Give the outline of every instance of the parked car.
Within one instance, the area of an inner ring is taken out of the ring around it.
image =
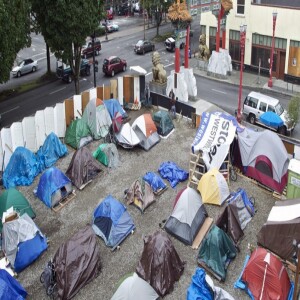
[[[95,55],[98,56],[100,52],[101,48],[101,43],[99,39],[95,39],[94,42],[94,48],[93,50],[93,45],[92,40],[88,40],[85,45],[82,46],[81,54],[82,58],[86,58],[93,55],[93,52],[95,52]]]
[[[13,77],[19,77],[24,74],[36,71],[38,67],[38,63],[37,60],[34,60],[30,58],[29,59],[25,59],[21,61],[17,64],[17,66],[12,69],[12,73]]]
[[[105,74],[105,75],[109,75],[113,77],[115,74],[122,71],[125,72],[127,67],[127,61],[116,56],[112,56],[104,60],[102,69]]]
[[[165,40],[165,44],[166,50],[173,52],[175,49],[175,45],[176,41],[175,40],[175,36],[172,36],[170,37]],[[186,44],[182,41],[180,41],[180,49],[183,49],[185,45]]]
[[[243,113],[251,124],[257,124],[272,130],[274,130],[282,134],[287,135],[294,129],[295,125],[293,121],[289,116],[287,111],[283,107],[278,99],[256,92],[250,92],[244,101],[243,109]],[[283,123],[283,125],[279,127],[273,126],[267,126],[260,121],[260,116],[264,113],[269,111],[274,112],[279,116]]]
[[[138,54],[145,54],[147,52],[156,50],[155,49],[155,45],[151,42],[148,40],[139,40],[135,46],[134,47],[134,51]]]
[[[110,32],[118,31],[119,29],[119,25],[112,22],[104,22],[103,21],[102,26],[107,27],[107,32],[111,33]]]

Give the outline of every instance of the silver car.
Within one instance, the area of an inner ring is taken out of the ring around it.
[[[24,74],[37,71],[38,66],[38,62],[31,59],[25,59],[21,61],[20,61],[17,66],[12,69],[12,73],[13,77],[19,77]]]

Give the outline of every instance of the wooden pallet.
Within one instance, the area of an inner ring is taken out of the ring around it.
[[[70,202],[76,197],[75,191],[73,189],[72,193],[71,193],[64,198],[58,203],[51,209],[55,212],[61,211],[60,210]]]
[[[205,236],[210,229],[213,223],[213,219],[211,217],[207,217],[201,227],[197,235],[194,240],[192,245],[192,249],[198,249],[202,242]]]

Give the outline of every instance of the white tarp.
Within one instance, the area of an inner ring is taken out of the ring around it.
[[[22,121],[23,133],[25,145],[25,147],[34,153],[39,149],[37,149],[36,138],[36,132],[35,121],[35,117],[31,116],[29,117],[25,117]]]
[[[13,153],[12,147],[12,143],[11,132],[10,128],[2,128],[1,131],[1,139],[3,152],[4,160],[4,169],[5,169]]]
[[[131,66],[130,69],[131,70],[141,75],[146,75],[147,73],[147,71],[143,68],[139,66]]]
[[[294,204],[296,205],[278,206],[273,206],[268,217],[267,221],[269,222],[273,221],[276,222],[283,222],[290,221],[296,219],[300,217],[300,204]]]
[[[46,131],[45,124],[44,111],[40,110],[41,111],[37,111],[35,115],[36,134],[37,148],[39,149],[43,144],[46,138]]]
[[[20,122],[14,122],[11,126],[10,128],[11,130],[12,150],[15,151],[17,147],[22,146],[20,147],[24,147],[25,146],[24,141],[23,131],[22,127],[22,123]]]
[[[236,128],[236,123],[234,117],[218,112],[214,113],[204,112],[202,115],[200,124],[195,138],[192,144],[192,150],[194,154],[199,151],[203,151],[203,159],[208,169],[215,168],[219,169],[224,161],[224,160],[228,154],[230,145],[234,139]]]

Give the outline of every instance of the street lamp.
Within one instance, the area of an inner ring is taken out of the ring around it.
[[[246,37],[246,33],[247,25],[240,25],[240,75],[239,94],[238,103],[237,120],[240,124],[241,122],[241,106],[242,88],[243,74],[244,60],[245,42]]]
[[[273,27],[272,44],[271,52],[270,63],[270,78],[268,82],[268,87],[272,87],[273,86],[272,79],[272,74],[273,62],[274,48],[275,44],[275,40],[274,35],[275,37],[275,31],[277,16],[277,12],[274,12],[272,13],[273,17]]]

